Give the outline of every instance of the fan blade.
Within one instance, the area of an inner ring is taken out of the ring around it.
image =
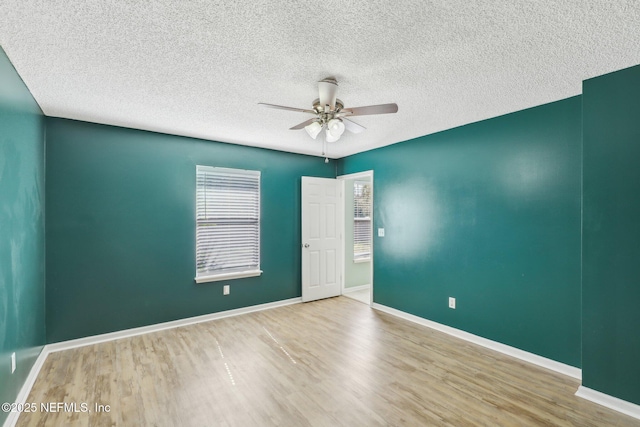
[[[398,106],[394,102],[389,104],[385,104],[368,106],[351,108],[345,108],[339,112],[347,116],[357,116],[370,115],[381,114],[396,113],[398,110]]]
[[[295,126],[290,128],[290,130],[299,130],[304,128],[312,123],[317,120],[317,118],[313,118],[299,124]]]
[[[291,111],[308,113],[316,115],[316,112],[312,110],[302,109],[296,108],[277,105],[264,103],[258,103],[258,105],[268,108],[279,109]]]
[[[365,127],[354,122],[346,118],[342,118],[342,120],[345,126],[346,130],[350,131],[352,133],[357,134],[367,129]]]
[[[335,79],[331,78],[326,78],[318,82],[319,94],[319,98],[320,104],[323,108],[328,104],[331,112],[335,109],[337,89],[338,85]]]

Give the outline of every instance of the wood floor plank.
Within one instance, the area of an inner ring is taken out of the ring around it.
[[[20,415],[17,426],[375,426],[622,426],[640,426],[640,421],[575,397],[579,381],[372,309],[352,299],[340,297],[309,303],[299,304],[107,342],[50,354],[44,364],[27,400],[38,405],[38,411]],[[40,411],[40,403],[86,405],[90,411]]]

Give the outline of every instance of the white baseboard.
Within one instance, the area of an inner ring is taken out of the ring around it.
[[[24,404],[48,355],[51,353],[124,338],[200,323],[280,307],[299,303],[303,300],[299,297],[235,309],[198,316],[162,323],[103,334],[45,345],[40,353],[18,395],[15,404]],[[4,422],[4,427],[14,427],[20,414],[12,411]]]
[[[24,404],[30,392],[47,357],[50,353],[154,332],[223,318],[295,304],[301,302],[301,297],[284,300],[183,319],[152,325],[51,344],[44,346],[31,369],[29,374],[16,398],[16,404]],[[582,376],[580,369],[475,335],[392,308],[374,302],[372,308],[392,315],[448,334],[519,359],[580,380]],[[635,418],[640,419],[640,406],[588,388],[581,385],[574,395]],[[14,427],[21,413],[15,412],[10,412],[3,425],[5,427]],[[366,289],[369,285],[357,288]]]
[[[108,333],[55,343],[45,346],[49,353],[59,351],[125,338],[165,330],[214,320],[229,317],[295,304],[302,302],[300,297],[273,302],[224,311],[172,321]]]
[[[347,294],[349,293],[356,292],[364,290],[368,290],[372,287],[371,286],[370,284],[366,284],[364,285],[349,287],[345,287],[343,290],[343,294]]]
[[[617,398],[583,386],[580,386],[575,394],[577,396],[616,411],[630,416],[635,418],[640,419],[640,406],[624,400]]]
[[[550,359],[494,341],[448,326],[417,316],[389,307],[377,303],[373,303],[372,308],[439,331],[499,352],[507,355],[562,374],[581,380],[582,376],[581,369]]]
[[[35,361],[28,375],[15,400],[17,404],[25,403],[31,390],[45,361],[48,354],[45,350],[47,346],[44,346]],[[11,427],[15,426],[21,412],[10,412],[3,425],[5,427]]]

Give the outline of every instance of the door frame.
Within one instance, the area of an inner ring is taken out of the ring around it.
[[[374,180],[374,170],[368,170],[360,172],[337,176],[336,179],[342,182],[342,196],[341,200],[342,220],[342,227],[341,231],[343,248],[343,252],[341,282],[341,294],[344,294],[346,278],[346,254],[353,252],[352,247],[350,251],[346,247],[346,234],[345,236],[346,223],[345,219],[346,215],[345,209],[346,203],[346,197],[345,180],[348,180],[362,178],[370,178],[371,186],[372,207],[371,216],[371,250],[369,274],[370,280],[370,297],[369,306],[373,306],[374,275],[374,271],[373,267],[374,263],[374,200],[375,189]]]

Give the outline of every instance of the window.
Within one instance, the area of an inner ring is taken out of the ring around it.
[[[362,261],[369,260],[371,255],[372,228],[371,219],[371,210],[372,206],[371,193],[371,185],[367,182],[355,181],[353,190],[354,200],[354,228],[354,261]]]
[[[260,268],[260,171],[255,171],[197,166],[196,175],[196,279],[198,283],[244,277],[259,276],[262,272]]]

